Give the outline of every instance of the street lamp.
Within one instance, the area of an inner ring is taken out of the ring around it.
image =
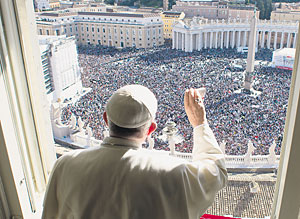
[[[167,136],[168,143],[169,143],[170,150],[170,154],[173,155],[175,154],[175,140],[174,138],[176,134],[178,131],[178,129],[176,127],[176,123],[172,121],[168,121],[166,124],[166,127],[162,129],[163,134]]]

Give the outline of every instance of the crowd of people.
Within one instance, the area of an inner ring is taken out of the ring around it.
[[[218,142],[226,142],[225,154],[236,155],[246,154],[248,141],[251,140],[255,148],[253,154],[262,155],[269,154],[268,150],[275,140],[277,144],[275,151],[279,155],[285,121],[291,76],[291,71],[269,67],[266,61],[270,61],[272,53],[268,50],[259,51],[255,56],[259,63],[255,68],[253,75],[253,87],[255,92],[248,93],[243,91],[245,60],[247,54],[242,54],[233,49],[215,49],[196,51],[189,53],[165,47],[161,47],[150,49],[126,49],[120,51],[114,48],[94,47],[78,47],[78,50],[83,86],[93,89],[74,104],[69,104],[64,108],[62,118],[64,122],[68,122],[72,113],[81,118],[93,130],[94,138],[103,139],[103,132],[105,125],[102,115],[107,101],[114,91],[127,84],[141,84],[151,89],[156,96],[159,104],[156,119],[159,128],[153,135],[155,142],[155,149],[169,150],[168,143],[160,138],[163,129],[168,121],[175,121],[178,133],[184,140],[176,144],[176,150],[182,152],[192,152],[192,128],[184,111],[183,96],[186,89],[192,87],[205,87],[207,91],[204,101],[206,106],[207,116],[210,126],[214,132]],[[235,63],[240,63],[243,69],[234,68]]]

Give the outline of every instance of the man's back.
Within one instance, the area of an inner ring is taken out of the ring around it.
[[[72,218],[139,219],[172,219],[186,219],[199,217],[212,202],[216,192],[219,188],[224,186],[226,174],[218,170],[217,174],[214,173],[215,165],[212,167],[206,166],[206,161],[190,163],[184,160],[168,156],[164,153],[156,152],[138,148],[131,142],[123,139],[113,138],[106,138],[101,147],[77,151],[65,156],[59,160],[55,167],[53,176],[51,176],[52,186],[48,187],[44,218],[64,218]],[[220,180],[215,180],[220,174],[224,174]],[[51,214],[57,211],[57,215]]]
[[[193,143],[193,163],[184,160],[148,150],[142,149],[142,144],[155,130],[157,126],[154,120],[157,107],[157,101],[153,93],[148,89],[140,85],[128,85],[117,90],[108,101],[103,118],[108,126],[110,137],[105,138],[100,148],[83,150],[63,157],[57,162],[52,172],[45,197],[44,204],[43,218],[78,219],[198,219],[212,203],[217,192],[226,185],[227,177],[224,156],[213,134],[206,121],[205,111],[201,96],[194,89],[186,90],[185,99],[185,107],[188,118],[193,128],[194,139]]]

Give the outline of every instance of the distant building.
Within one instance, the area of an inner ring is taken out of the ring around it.
[[[75,22],[77,18],[77,12],[61,12],[57,11],[59,12],[48,12],[40,13],[37,17],[38,19],[36,23],[37,23],[38,35],[45,35],[58,36],[62,35],[73,36],[71,35],[67,35],[66,33],[66,29],[69,25],[73,26],[74,23],[74,29],[77,24],[75,26]],[[72,26],[69,32],[72,33],[73,31]]]
[[[167,39],[171,39],[172,37],[173,26],[174,22],[180,20],[184,19],[185,15],[184,12],[166,11],[165,11],[161,13],[162,20],[164,24],[164,29],[163,27],[164,33],[164,38]]]
[[[90,12],[107,12],[107,8],[109,8],[108,6],[102,3],[92,3],[94,4],[90,4],[85,10],[85,11]]]
[[[74,4],[74,2],[70,1],[60,1],[60,9],[72,8]]]
[[[282,21],[299,21],[300,19],[300,11],[272,11],[271,14],[271,20]]]
[[[276,10],[271,12],[271,20],[278,21],[299,21],[300,19],[300,10],[294,11],[296,10]]]
[[[41,10],[50,9],[50,7],[49,0],[34,0],[34,6],[36,10]]]
[[[288,3],[280,2],[282,3],[277,3],[273,4],[273,7],[276,9],[271,12],[271,20],[278,21],[299,21],[300,19],[300,3]]]
[[[49,4],[50,8],[55,9],[61,8],[60,7],[60,1],[58,0],[49,0]]]
[[[39,36],[39,40],[42,63],[44,78],[47,94],[49,102],[55,102],[59,100],[63,101],[63,100],[71,98],[80,94],[82,91],[81,75],[78,63],[78,57],[77,50],[74,37],[59,36]]]
[[[39,36],[40,35],[57,35],[75,36],[77,44],[84,45],[102,45],[120,48],[130,47],[143,48],[150,48],[154,46],[159,46],[164,44],[163,31],[163,22],[159,13],[142,13],[124,12],[120,13],[110,12],[52,12],[50,13],[42,13],[38,15],[37,26]]]
[[[121,12],[122,11],[130,11],[138,13],[161,13],[163,10],[160,8],[145,7],[135,8],[137,9],[128,7],[127,8],[125,7],[122,8],[118,8],[117,11]]]
[[[246,4],[244,3],[248,2],[248,0],[229,0],[228,2],[233,3],[237,4],[235,3],[242,4]]]
[[[253,12],[254,6],[247,6],[231,5],[226,2],[215,0],[208,0],[204,1],[200,0],[180,0],[175,2],[177,3],[172,7],[172,11],[184,12],[186,17],[190,17],[190,18],[195,16],[204,18],[209,19],[226,19],[224,20],[233,19],[249,19],[253,16]],[[259,17],[259,12],[258,10],[256,16]]]
[[[275,10],[299,10],[300,8],[300,2],[286,3],[288,2],[277,2],[272,4]]]
[[[44,80],[45,85],[46,89],[47,95],[52,93],[54,90],[54,86],[52,74],[50,60],[50,50],[49,52],[50,46],[48,45],[40,45],[40,48],[42,65]]]

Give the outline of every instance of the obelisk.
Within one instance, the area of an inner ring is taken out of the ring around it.
[[[249,92],[252,87],[252,84],[253,78],[252,74],[254,70],[255,53],[256,45],[256,33],[257,25],[256,10],[256,6],[254,10],[254,15],[251,21],[250,27],[249,40],[248,52],[246,70],[245,74],[244,89]]]

